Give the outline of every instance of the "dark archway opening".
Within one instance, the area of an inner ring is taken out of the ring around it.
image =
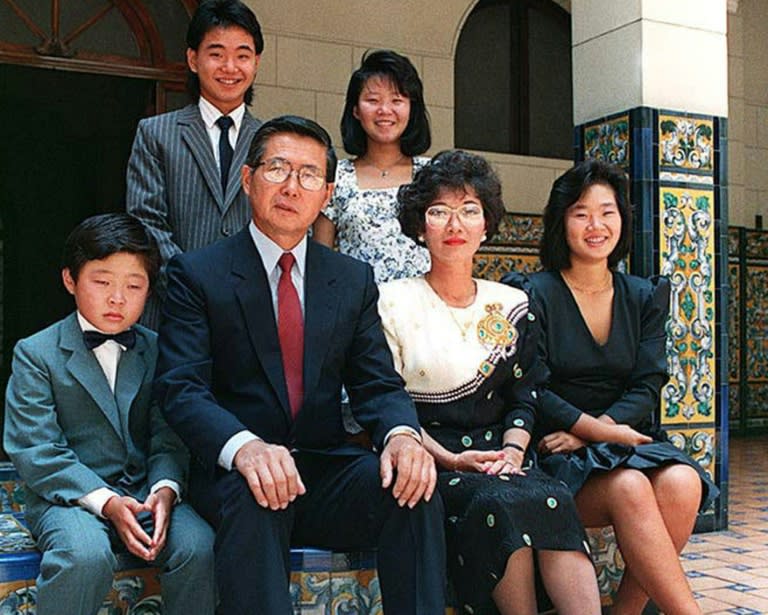
[[[60,283],[60,257],[65,237],[75,225],[89,215],[111,211],[123,211],[125,198],[125,170],[137,122],[153,104],[155,82],[146,80],[10,65],[0,65],[0,116],[6,119],[3,131],[5,140],[0,152],[0,175],[3,239],[3,357],[0,381],[4,390],[10,373],[12,350],[16,341],[50,324],[73,309],[73,302]]]

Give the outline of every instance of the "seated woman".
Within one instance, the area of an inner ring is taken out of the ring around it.
[[[546,271],[530,276],[531,294],[541,316],[540,352],[550,372],[550,380],[541,400],[542,417],[536,428],[541,468],[570,488],[585,527],[613,525],[626,567],[612,613],[641,614],[649,596],[663,612],[679,614],[700,613],[677,557],[693,530],[697,512],[707,507],[718,491],[697,463],[669,442],[664,432],[653,424],[662,385],[668,380],[665,347],[665,325],[669,310],[669,282],[664,278],[649,280],[616,272],[615,267],[628,253],[631,234],[631,209],[627,199],[627,181],[621,169],[599,161],[585,161],[555,180],[544,214],[544,233],[539,255]],[[520,283],[520,277],[513,274],[503,281]]]
[[[530,309],[525,292],[472,277],[473,256],[482,242],[495,233],[504,210],[499,181],[484,158],[456,150],[439,154],[419,172],[413,182],[399,189],[403,232],[429,249],[432,266],[425,276],[393,281],[380,286],[379,311],[396,366],[417,406],[426,446],[440,467],[438,486],[445,505],[449,568],[462,613],[535,615],[534,562],[535,556],[546,588],[559,614],[586,615],[600,613],[599,594],[585,536],[568,489],[533,466],[527,451],[545,373],[536,369],[538,320]]]

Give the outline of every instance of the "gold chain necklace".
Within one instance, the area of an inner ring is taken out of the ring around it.
[[[463,341],[467,341],[467,335],[472,324],[472,320],[467,321],[463,326],[456,317],[454,310],[457,309],[467,309],[465,308],[454,308],[444,303],[449,315],[457,327],[461,335]]]
[[[456,326],[460,333],[463,341],[466,341],[469,330],[472,324],[472,318],[463,325],[459,321],[456,317],[454,310],[461,309],[465,309],[473,304],[477,295],[477,284],[473,279],[473,292],[466,306],[454,308],[446,302],[432,285],[429,280],[428,275],[424,275],[424,279],[433,292],[444,306],[449,316]]]
[[[598,294],[609,290],[613,284],[613,276],[609,270],[605,284],[597,288],[587,288],[574,284],[568,275],[564,271],[560,271],[561,275],[569,288],[572,290],[586,294]]]

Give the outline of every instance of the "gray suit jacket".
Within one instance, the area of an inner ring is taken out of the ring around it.
[[[161,479],[173,480],[183,485],[189,456],[182,443],[165,422],[156,405],[151,403],[151,389],[157,355],[156,334],[138,325],[136,347],[123,353],[119,362],[114,395],[93,352],[86,348],[75,313],[18,343],[14,351],[11,376],[6,393],[4,447],[26,485],[26,514],[33,525],[50,505],[76,506],[79,498],[96,489],[106,487],[142,500],[147,496],[149,487]]]
[[[251,217],[248,201],[240,186],[240,170],[245,161],[252,137],[261,123],[246,111],[239,132],[228,179],[226,193],[222,192],[219,169],[197,103],[183,109],[140,120],[127,169],[127,211],[140,219],[159,244],[163,260],[163,274],[154,294],[147,303],[142,323],[155,329],[159,323],[159,306],[164,296],[164,267],[174,254],[202,247],[239,231]]]

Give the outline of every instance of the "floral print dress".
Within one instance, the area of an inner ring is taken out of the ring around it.
[[[398,220],[399,206],[397,200],[398,187],[378,189],[359,189],[355,168],[352,160],[342,159],[337,166],[335,189],[331,199],[322,213],[335,225],[339,251],[369,263],[373,268],[377,284],[392,280],[416,276],[427,272],[430,267],[430,259],[428,251],[403,234]],[[429,159],[424,157],[415,157],[413,161],[413,174],[425,166]]]

